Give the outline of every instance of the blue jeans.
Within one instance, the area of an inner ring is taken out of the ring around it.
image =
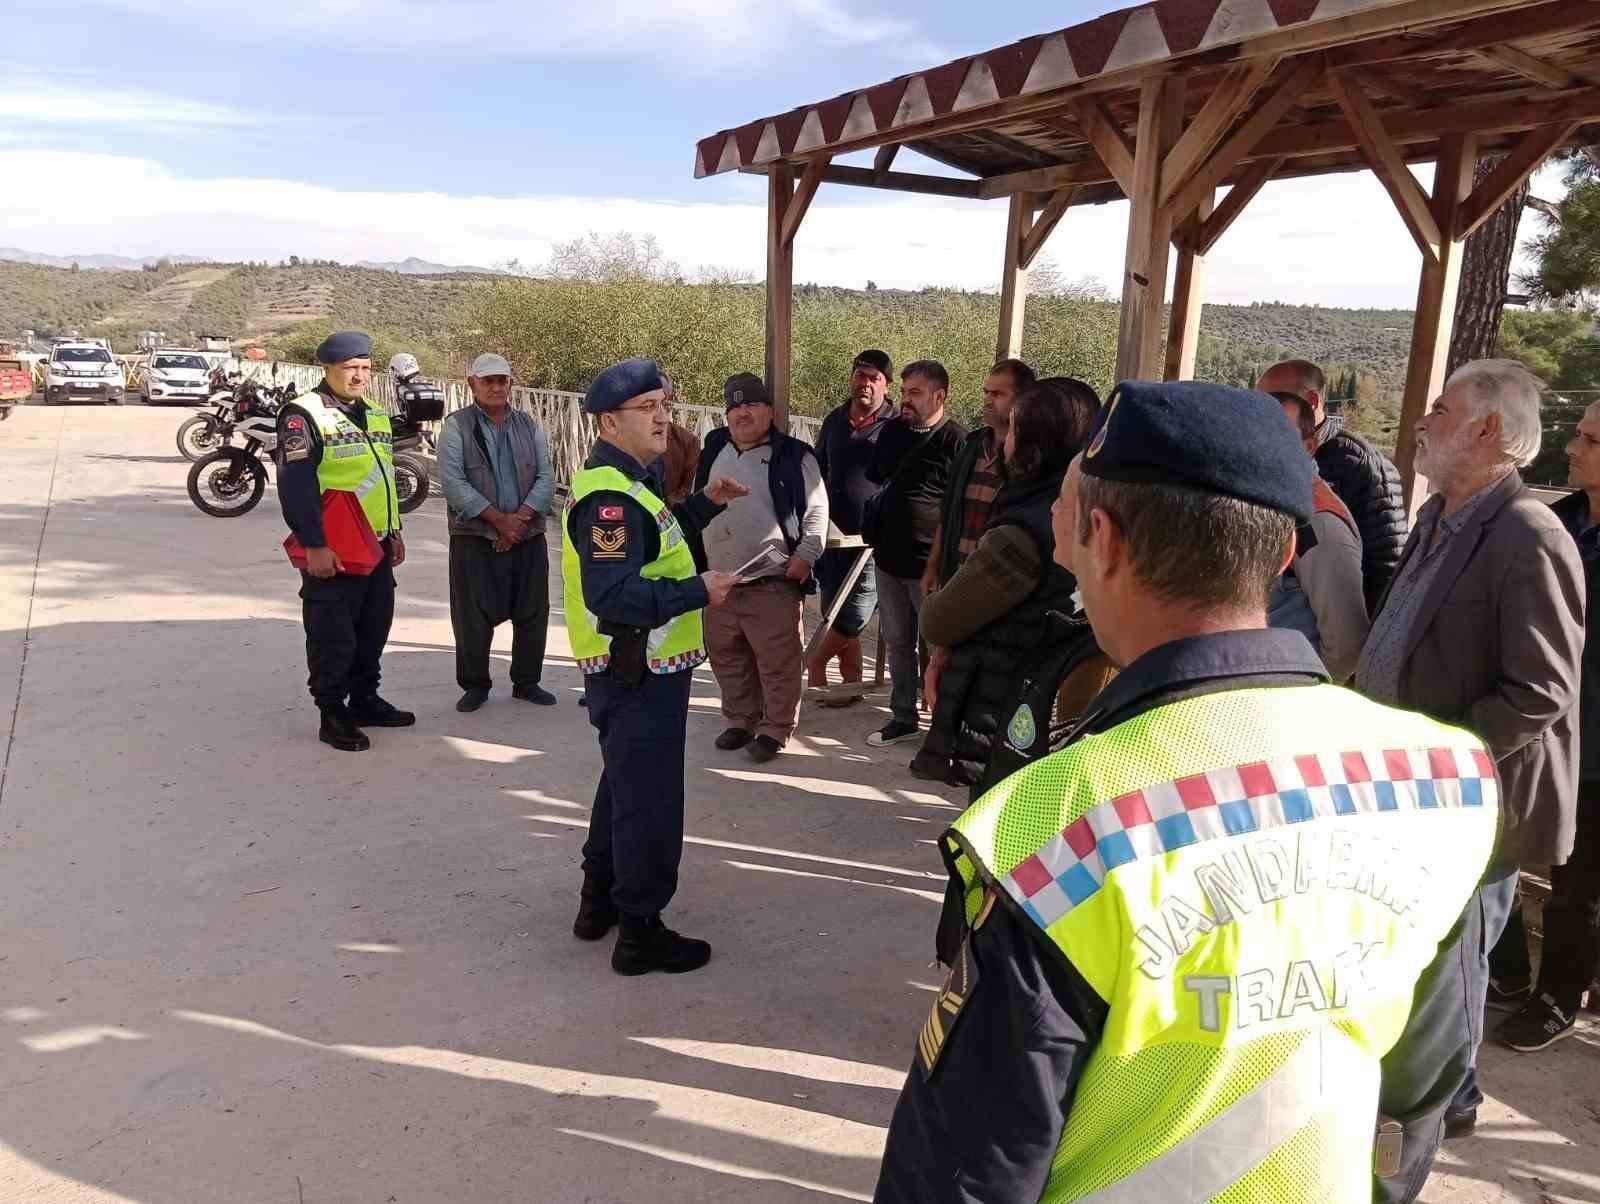
[[[869,622],[877,605],[877,586],[875,565],[868,562],[832,625],[832,630],[845,637],[856,638]],[[833,604],[856,557],[863,550],[856,548],[837,548],[823,552],[815,567],[815,574],[819,584],[822,612],[825,616]]]

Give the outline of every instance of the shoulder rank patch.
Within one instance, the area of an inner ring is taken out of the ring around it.
[[[623,507],[619,505],[603,505],[598,508],[598,517],[601,522],[622,522],[625,517]]]
[[[307,459],[311,453],[307,436],[303,433],[290,433],[285,436],[282,445],[285,462],[293,462]],[[291,423],[296,420],[290,419]]]
[[[935,1001],[918,1038],[918,1061],[924,1080],[931,1078],[952,1030],[978,983],[978,966],[971,952],[971,937],[970,933],[961,948],[944,986]]]
[[[592,558],[596,560],[622,560],[627,558],[627,529],[625,525],[607,526],[596,523],[591,529]]]

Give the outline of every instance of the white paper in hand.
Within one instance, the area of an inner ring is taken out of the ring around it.
[[[735,570],[735,575],[741,583],[753,581],[770,575],[776,570],[786,565],[789,557],[769,545]]]

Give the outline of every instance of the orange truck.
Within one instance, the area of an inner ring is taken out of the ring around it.
[[[33,392],[33,376],[28,364],[16,356],[14,344],[0,343],[0,418],[7,417],[14,405],[26,400]]]

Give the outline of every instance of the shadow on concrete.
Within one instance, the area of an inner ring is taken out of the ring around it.
[[[532,840],[525,815],[537,805],[581,816],[597,759],[582,711],[504,704],[456,716],[449,649],[425,643],[385,661],[397,697],[424,714],[417,730],[376,734],[373,754],[342,756],[315,744],[303,688],[300,628],[286,619],[125,621],[36,627],[18,730],[18,755],[0,824],[0,867],[10,928],[28,938],[0,950],[0,1141],[41,1199],[87,1184],[148,1204],[225,1199],[624,1200],[866,1199],[921,1004],[904,979],[926,960],[896,951],[906,931],[931,930],[933,905],[840,880],[754,873],[734,863],[779,865],[835,852],[794,835],[798,811],[763,816],[724,779],[691,802],[692,825],[730,841],[689,845],[674,923],[715,940],[719,955],[702,975],[622,981],[608,970],[609,944],[584,946],[569,935],[581,832]],[[562,691],[578,685],[576,668],[552,662],[545,680]]]

